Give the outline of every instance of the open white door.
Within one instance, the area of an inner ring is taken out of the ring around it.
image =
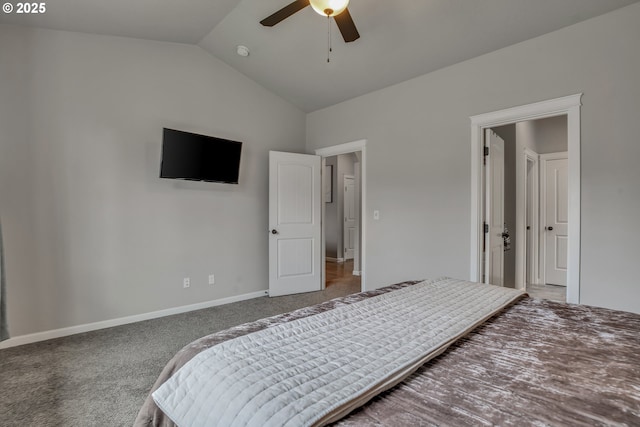
[[[321,156],[270,151],[269,157],[269,296],[276,296],[321,290]]]
[[[543,200],[544,212],[544,268],[544,283],[566,286],[567,282],[568,227],[568,158],[567,153],[543,154],[544,182],[544,191],[545,195]]]
[[[355,180],[354,176],[345,175],[344,179],[343,220],[344,225],[343,230],[343,235],[344,251],[343,256],[345,260],[354,259],[355,250],[357,235],[357,225],[356,202]]]
[[[504,226],[504,142],[492,129],[487,129],[485,134],[486,184],[485,218],[486,223],[485,230],[485,283],[503,286],[504,264],[504,242],[503,238]]]

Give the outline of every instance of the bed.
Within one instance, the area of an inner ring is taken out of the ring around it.
[[[442,354],[436,355],[393,387],[375,396],[334,423],[341,426],[460,425],[629,425],[640,425],[640,315],[612,310],[533,299],[520,294],[484,322],[444,346]],[[356,294],[285,314],[242,325],[201,338],[182,349],[166,366],[152,389],[152,394],[173,378],[182,367],[201,353],[238,338],[324,313],[421,284],[415,281],[397,284],[373,291]],[[150,393],[134,422],[136,426],[174,426],[173,421],[158,407]]]

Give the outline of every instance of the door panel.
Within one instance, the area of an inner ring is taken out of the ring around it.
[[[320,157],[316,156],[271,151],[269,157],[269,296],[275,296],[321,290],[320,250],[321,244],[321,192]]]
[[[278,239],[278,277],[282,278],[291,277],[296,277],[309,275],[313,273],[313,239]]]
[[[494,285],[503,286],[504,266],[504,241],[502,235],[504,228],[504,142],[493,130],[487,129],[485,135],[485,139],[489,152],[486,158],[486,208],[485,217],[488,224],[488,231],[485,235],[485,282]]]
[[[567,158],[553,158],[545,161],[545,232],[545,283],[566,286],[568,242],[568,162]]]
[[[355,181],[353,176],[345,176],[344,179],[344,234],[343,238],[344,246],[344,259],[346,260],[354,258],[357,221],[356,212]]]
[[[280,163],[277,168],[278,195],[278,199],[277,203],[278,207],[278,224],[282,225],[301,224],[312,224],[314,219],[313,216],[313,166],[296,164]]]

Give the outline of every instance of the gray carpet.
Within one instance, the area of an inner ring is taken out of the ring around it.
[[[139,409],[160,372],[168,360],[185,345],[202,336],[240,324],[287,312],[360,291],[352,285],[334,284],[325,291],[274,298],[265,297],[192,312],[8,349],[0,350],[0,426],[131,426]]]

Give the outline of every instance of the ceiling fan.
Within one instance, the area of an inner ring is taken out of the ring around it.
[[[306,7],[311,5],[314,10],[321,15],[329,18],[333,17],[342,35],[345,42],[352,42],[358,39],[360,36],[347,7],[350,0],[296,0],[268,17],[259,22],[264,26],[273,26]]]

